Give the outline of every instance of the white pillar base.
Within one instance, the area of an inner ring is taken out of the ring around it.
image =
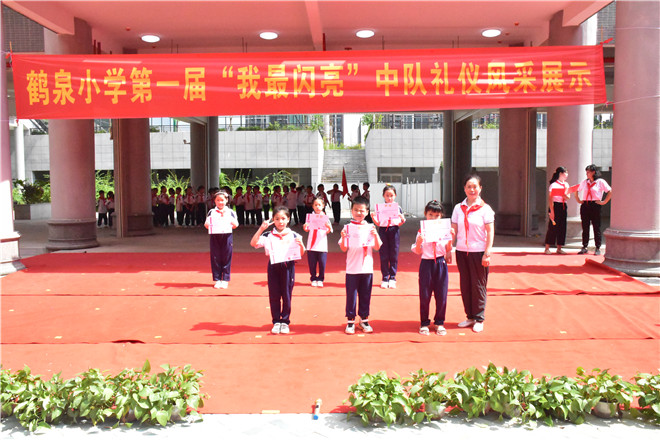
[[[15,232],[5,237],[0,237],[0,275],[6,275],[26,268],[20,260],[19,245],[20,234]]]
[[[630,275],[644,277],[660,277],[660,231],[625,231],[610,229],[609,228],[603,233],[607,240],[604,264],[615,269]]]

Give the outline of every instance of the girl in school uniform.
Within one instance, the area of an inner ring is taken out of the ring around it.
[[[212,275],[215,282],[214,288],[219,289],[226,289],[230,280],[230,274],[233,251],[233,241],[232,230],[238,227],[238,220],[234,211],[227,206],[227,202],[229,197],[225,191],[221,190],[214,194],[213,199],[216,206],[208,212],[204,225],[208,231],[210,239],[210,252]]]
[[[576,200],[580,205],[580,212],[582,228],[582,248],[577,254],[584,254],[588,253],[589,233],[590,224],[594,227],[595,255],[601,255],[600,249],[602,241],[600,228],[601,220],[601,207],[609,202],[612,195],[612,191],[610,186],[601,176],[596,165],[592,164],[587,166],[585,170],[587,178],[580,183],[576,196]],[[603,193],[607,194],[603,201]]]
[[[451,264],[452,258],[452,240],[432,242],[426,241],[420,230],[417,234],[415,243],[411,246],[411,250],[416,254],[421,256],[419,271],[420,322],[419,334],[429,335],[430,321],[429,317],[431,296],[435,297],[436,309],[434,317],[434,323],[437,335],[443,336],[447,334],[444,324],[446,312],[448,285],[448,269],[447,264]],[[434,199],[426,205],[424,212],[426,220],[433,220],[441,218],[443,214],[442,205]]]
[[[465,200],[454,207],[451,219],[452,228],[456,238],[456,261],[460,277],[460,290],[467,319],[458,324],[459,328],[472,327],[473,332],[479,333],[483,331],[487,293],[487,283],[494,236],[494,212],[491,207],[482,200],[480,196],[482,188],[480,176],[476,175],[469,175],[464,182]]]
[[[274,211],[276,207],[283,205],[283,197],[281,192],[281,188],[279,185],[275,185],[273,189],[273,193],[271,197],[271,205],[273,210],[273,214],[274,216]]]
[[[396,277],[398,262],[398,256],[400,244],[400,235],[399,226],[405,223],[405,218],[399,206],[399,217],[386,224],[382,224],[376,215],[372,215],[372,221],[378,228],[378,233],[382,241],[382,245],[379,251],[379,255],[381,264],[381,271],[382,277],[381,288],[396,288]],[[396,198],[396,190],[394,186],[387,184],[383,190],[383,196],[385,203],[394,203]]]
[[[290,261],[271,264],[269,260],[267,268],[268,289],[271,314],[273,325],[271,334],[289,334],[292,293],[295,281],[295,261]],[[296,233],[289,228],[290,216],[288,208],[283,205],[279,205],[273,209],[273,217],[271,221],[264,221],[251,239],[250,245],[256,248],[264,248],[268,256],[272,247],[272,243],[281,240],[294,240],[300,247],[300,255],[304,254],[305,250],[301,235]],[[271,232],[264,233],[271,225],[275,226]]]
[[[113,191],[109,191],[107,195],[106,205],[108,212],[108,224],[111,229],[113,225],[113,220],[115,209],[115,202],[114,193]]]
[[[557,248],[556,254],[567,254],[561,247],[565,245],[567,222],[567,207],[566,203],[570,196],[567,192],[569,186],[566,181],[568,174],[566,167],[559,166],[556,170],[551,178],[549,187],[548,198],[548,205],[549,219],[546,237],[544,254],[551,254],[550,247],[556,244]]]
[[[307,222],[302,226],[305,231],[310,233],[308,237],[307,246],[307,253],[311,285],[314,287],[323,287],[325,268],[327,261],[328,246],[327,239],[328,233],[334,232],[328,218],[325,229],[315,229],[310,232]],[[313,209],[315,214],[323,214],[323,210],[325,203],[322,198],[318,197],[313,201]],[[318,268],[318,276],[317,273],[317,266]]]
[[[107,206],[106,202],[107,200],[105,197],[105,193],[102,189],[99,192],[99,197],[97,200],[97,210],[98,214],[97,227],[101,228],[102,222],[103,222],[107,228],[108,224]]]

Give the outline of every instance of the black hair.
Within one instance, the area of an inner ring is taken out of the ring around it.
[[[386,191],[391,190],[395,195],[395,196],[397,195],[396,188],[392,185],[387,183],[383,189],[383,195],[384,195]]]
[[[366,207],[368,211],[370,208],[368,199],[362,196],[356,196],[352,201],[351,207],[357,204],[365,205],[365,207]]]
[[[601,178],[601,174],[598,168],[595,164],[589,164],[585,169],[585,171],[593,171],[594,173],[594,178],[593,176],[594,181],[600,178]]]
[[[481,178],[479,175],[475,174],[468,174],[464,179],[463,184],[464,188],[465,186],[469,180],[474,179],[475,179],[480,187],[482,186],[481,179]]]
[[[322,197],[315,197],[314,201],[312,202],[313,204],[316,200],[320,200],[323,204],[324,208],[325,206],[325,199]]]
[[[272,213],[272,215],[273,219],[277,213],[282,212],[286,215],[289,220],[291,217],[291,215],[289,209],[284,205],[278,205],[277,207],[273,208]]]
[[[293,183],[290,183],[289,187],[291,188],[295,188],[293,189],[297,188],[297,186],[295,182],[291,182]]]
[[[255,185],[251,188],[253,188],[253,190],[258,190],[261,188],[257,185]]]
[[[359,186],[356,184],[352,184],[351,186],[351,190],[354,190],[359,189]]]
[[[243,191],[241,190],[243,190],[242,186],[240,186],[236,187],[237,192],[239,190]]]
[[[567,173],[567,169],[564,167],[562,166],[558,166],[560,167],[557,167],[551,178],[549,183],[551,184],[558,180],[560,174],[563,173]]]
[[[440,202],[436,200],[431,200],[433,201],[429,201],[425,207],[424,212],[425,215],[427,212],[431,212],[443,214],[443,208],[441,203]]]
[[[366,186],[367,190],[370,186],[370,184],[368,182],[364,182],[363,185],[364,186]]]
[[[229,196],[227,192],[225,190],[221,189],[216,191],[213,193],[213,200],[214,202],[216,198],[221,195],[225,197],[226,200],[229,200]]]

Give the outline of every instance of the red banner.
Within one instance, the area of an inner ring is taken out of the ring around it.
[[[576,46],[419,50],[214,54],[127,55],[12,55],[17,115],[20,119],[83,118],[122,118],[273,114],[400,112],[459,109],[559,106],[604,103],[606,99],[602,46]]]

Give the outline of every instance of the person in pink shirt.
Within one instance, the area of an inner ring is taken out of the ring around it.
[[[373,281],[373,260],[372,249],[378,250],[382,244],[375,227],[364,220],[369,212],[369,201],[362,196],[354,198],[351,209],[352,219],[350,223],[342,228],[339,244],[342,251],[347,253],[346,268],[346,311],[347,325],[345,329],[346,334],[355,334],[356,315],[360,317],[359,326],[364,333],[372,333],[373,329],[369,323],[370,304]],[[365,246],[350,239],[353,228],[368,228],[373,244]]]

